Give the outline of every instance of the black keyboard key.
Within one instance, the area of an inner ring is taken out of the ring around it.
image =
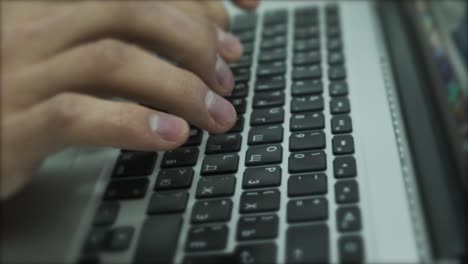
[[[289,147],[290,151],[311,150],[320,149],[324,149],[326,144],[325,138],[325,134],[321,131],[305,131],[303,132],[295,132],[291,134],[289,141]]]
[[[326,164],[326,154],[322,151],[317,152],[303,152],[291,153],[289,159],[289,172],[292,173],[310,172],[315,171],[321,171],[326,170],[327,165]]]
[[[312,7],[299,7],[294,10],[294,13],[297,20],[297,17],[301,18],[302,17],[317,17],[318,15],[318,8],[314,6],[310,6]]]
[[[323,198],[304,198],[302,199],[296,199],[288,201],[287,210],[287,218],[288,222],[305,222],[322,220],[326,220],[328,217],[328,204],[327,199]]]
[[[323,113],[319,113],[309,112],[310,113],[305,113],[295,114],[291,116],[290,123],[290,130],[293,131],[301,131],[306,130],[323,129],[325,126],[324,117]]]
[[[113,229],[109,231],[109,236],[108,241],[104,249],[107,251],[123,251],[129,248],[134,232],[135,231],[133,227],[127,226],[123,226],[121,227],[113,228]]]
[[[294,81],[298,80],[311,79],[320,79],[322,76],[322,69],[320,65],[313,65],[309,66],[299,66],[294,68],[292,73],[292,77]]]
[[[337,134],[348,133],[352,132],[352,123],[351,118],[347,115],[337,115],[331,118],[331,129],[333,134]]]
[[[206,198],[228,196],[233,196],[236,182],[236,179],[234,175],[218,175],[220,176],[202,177],[199,181],[197,188],[196,195],[197,198]]]
[[[238,116],[238,118],[235,124],[235,125],[231,128],[232,129],[227,132],[232,133],[242,132],[244,128],[244,118],[242,116]]]
[[[347,203],[357,203],[359,200],[359,194],[357,182],[354,180],[345,180],[341,181],[338,181],[335,185],[335,199],[336,203],[342,204]]]
[[[258,79],[257,80],[255,90],[257,92],[269,91],[278,90],[284,90],[285,88],[286,80],[285,82],[285,77],[282,75],[279,75],[271,77]]]
[[[85,253],[90,254],[96,253],[103,249],[103,248],[108,240],[109,236],[109,232],[108,229],[102,228],[93,228],[89,233],[86,238],[83,250]]]
[[[283,106],[285,102],[285,96],[283,91],[273,91],[271,92],[257,92],[254,97],[253,102],[253,108],[261,108],[270,107]]]
[[[238,82],[240,83],[236,83],[231,94],[228,98],[232,99],[237,98],[243,98],[247,97],[248,93],[248,83],[244,82]]]
[[[100,204],[93,222],[93,225],[98,226],[108,226],[112,225],[115,221],[117,217],[120,208],[120,204],[118,202],[114,201],[107,201],[109,202],[104,202]]]
[[[277,237],[278,233],[278,216],[274,215],[262,215],[260,216],[244,216],[239,219],[237,227],[237,240],[241,241],[243,240],[266,239],[272,239]]]
[[[188,139],[184,145],[185,146],[199,146],[201,143],[203,136],[203,131],[197,128],[193,128],[193,126],[190,130]]]
[[[361,222],[361,216],[359,208],[356,206],[348,206],[344,207],[339,207],[336,212],[337,226],[338,231],[343,232],[348,232],[357,231],[361,230],[362,225]]]
[[[250,55],[244,54],[240,59],[233,63],[232,63],[228,65],[232,68],[230,69],[246,68],[250,68],[252,64],[252,56]]]
[[[256,244],[242,245],[237,247],[235,252],[234,263],[262,264],[267,263],[276,263],[277,253],[277,246],[273,243],[264,243],[260,244]]]
[[[288,180],[288,194],[290,197],[303,196],[318,195],[327,193],[327,178],[325,174],[321,173],[317,173],[315,174],[311,174],[291,175]]]
[[[155,164],[157,157],[157,152],[129,151],[123,150],[120,155],[117,162],[113,173],[113,177],[120,177],[141,176],[145,176],[149,175],[153,172]]]
[[[242,14],[236,15],[233,19],[233,21],[230,28],[232,32],[236,32],[244,30],[249,30],[255,28],[257,21],[257,15],[253,13],[244,13],[246,14]]]
[[[298,52],[294,54],[293,59],[293,65],[296,66],[306,65],[315,64],[319,64],[321,61],[321,56],[320,51],[311,51],[307,52]]]
[[[326,30],[327,38],[333,38],[340,37],[341,34],[341,30],[339,26],[337,25],[331,25],[329,24]]]
[[[199,151],[197,147],[182,147],[184,148],[179,148],[174,150],[168,151],[166,151],[162,161],[161,164],[161,168],[178,167],[189,166],[193,166],[196,164],[198,157]]]
[[[336,38],[328,38],[327,43],[327,50],[328,48],[329,52],[331,51],[337,51],[342,49],[342,43],[341,38],[334,37]]]
[[[245,164],[247,166],[255,166],[273,164],[278,164],[282,162],[282,145],[261,145],[259,146],[252,146],[247,150]]]
[[[235,83],[243,82],[247,82],[249,81],[251,77],[250,71],[250,69],[248,73],[239,74],[235,74],[234,77]]]
[[[279,124],[284,122],[284,112],[283,108],[279,107],[273,107],[275,108],[261,109],[257,109],[253,111],[251,116],[250,123],[251,126],[264,125],[275,124]]]
[[[186,188],[190,187],[193,179],[194,172],[192,168],[175,168],[171,169],[163,169],[159,171],[155,185],[154,190],[164,190],[171,189]]]
[[[301,39],[319,38],[319,27],[315,26],[307,26],[309,27],[304,27],[296,28],[294,33],[294,37],[296,40]]]
[[[237,114],[244,114],[246,111],[247,103],[246,105],[246,100],[243,98],[230,98],[229,100],[232,105],[233,105],[235,109]]]
[[[347,79],[346,78],[346,71],[344,67],[342,66],[331,66],[329,69],[328,74],[330,81],[334,81]]]
[[[280,36],[282,35],[278,36],[265,38],[263,38],[260,46],[262,50],[266,50],[271,49],[285,47],[287,43],[287,39],[286,36]]]
[[[227,226],[223,225],[209,225],[211,226],[192,227],[189,232],[186,247],[186,251],[192,251],[190,252],[201,251],[216,250],[220,250],[225,248],[227,244],[228,230]],[[159,261],[156,257],[155,259]]]
[[[202,255],[188,256],[184,258],[183,264],[211,264],[228,263],[226,264],[234,263],[233,260],[234,256],[231,254],[214,254],[210,253],[207,255]]]
[[[157,260],[162,263],[168,263],[173,262],[174,257],[182,222],[182,216],[174,214],[170,214],[168,215],[160,215],[152,217],[148,217],[145,221],[142,228],[139,241],[137,245],[134,259],[134,263],[148,263]]]
[[[241,42],[242,43],[252,43],[255,38],[255,30],[247,30],[236,34],[236,36]]]
[[[333,154],[336,155],[341,155],[350,154],[354,153],[354,141],[352,136],[350,135],[344,135],[340,136],[335,136],[332,140],[332,146]]]
[[[335,97],[337,98],[332,98],[332,100],[330,102],[330,110],[332,114],[345,114],[350,112],[350,104],[348,98],[344,97]]]
[[[334,65],[332,66],[341,65],[345,62],[343,61],[345,61],[343,53],[340,51],[333,51],[335,52],[330,52],[328,55],[328,61],[329,65]]]
[[[117,180],[111,181],[106,190],[104,196],[104,200],[108,200],[131,199],[139,199],[144,197],[148,188],[149,180],[145,178],[140,178],[136,179],[122,180]]]
[[[314,16],[297,16],[294,24],[295,28],[300,28],[310,26],[318,26],[319,21],[318,16]]]
[[[207,142],[205,152],[207,154],[223,153],[230,152],[237,152],[239,151],[241,147],[242,137],[240,134],[220,134],[218,135],[214,135],[210,136]]]
[[[184,212],[188,199],[188,193],[185,191],[166,191],[164,192],[157,192],[152,195],[147,211],[147,214],[158,214],[175,213]]]
[[[243,43],[243,54],[247,54],[251,56],[254,50],[254,43]]]
[[[320,39],[318,38],[311,38],[313,39],[297,40],[293,45],[293,47],[295,52],[299,52],[316,51],[320,49]]]
[[[339,81],[335,82],[331,82],[329,86],[329,90],[330,96],[343,96],[348,94],[348,85],[346,82],[342,81]]]
[[[244,171],[243,178],[243,188],[246,189],[254,188],[273,187],[279,186],[281,183],[281,167],[277,166],[270,166],[268,167],[258,167],[248,168]]]
[[[330,242],[328,225],[322,224],[318,225],[290,226],[286,234],[286,263],[330,263],[330,253],[329,242]]]
[[[279,210],[280,204],[280,192],[276,189],[271,190],[257,191],[251,191],[242,193],[240,203],[240,213],[251,213],[262,212],[275,211]]]
[[[266,77],[274,75],[281,75],[285,74],[286,70],[286,66],[283,61],[279,61],[269,64],[262,64],[258,66],[257,71],[257,75],[259,78]]]
[[[263,37],[269,37],[282,36],[286,35],[287,29],[287,25],[285,24],[278,24],[276,25],[270,26],[263,28],[263,32],[262,33]]]
[[[284,61],[286,58],[287,50],[283,48],[277,48],[277,49],[266,51],[262,51],[259,56],[259,61],[260,63],[264,63],[281,60],[282,61]]]
[[[268,126],[264,126],[252,127],[249,132],[248,140],[248,144],[251,145],[266,144],[277,143],[281,143],[283,140],[283,127],[280,125],[270,125]]]
[[[239,155],[235,154],[220,154],[216,155],[209,155],[205,156],[202,167],[201,171],[201,175],[205,175],[224,174],[236,173],[238,169]]]
[[[278,9],[276,10],[270,10],[265,12],[264,14],[264,18],[263,22],[265,27],[272,25],[281,24],[283,24],[287,22],[287,10],[283,9]]]
[[[337,157],[333,162],[333,167],[335,178],[339,178],[337,179],[344,178],[355,177],[357,173],[356,172],[356,162],[353,156],[346,156],[344,157]]]
[[[338,242],[339,260],[342,263],[364,263],[364,247],[363,242],[361,237],[356,235],[346,236],[340,237]]]
[[[330,3],[325,6],[325,8],[326,16],[328,17],[334,15],[338,15],[339,9],[338,5],[335,3]]]
[[[294,113],[313,111],[322,111],[324,108],[324,101],[322,96],[317,96],[314,95],[310,96],[305,96],[293,97],[291,101],[291,112]]]
[[[202,201],[196,202],[193,208],[191,218],[191,223],[203,223],[212,222],[229,221],[231,217],[232,203],[231,199],[222,199],[220,200],[212,200]]]
[[[318,80],[306,80],[302,81],[299,81],[293,82],[291,90],[293,96],[299,96],[313,94],[321,94],[323,91],[323,85],[322,81]]]
[[[251,71],[251,69],[249,68],[232,68],[232,72],[235,76],[238,75],[250,75]]]

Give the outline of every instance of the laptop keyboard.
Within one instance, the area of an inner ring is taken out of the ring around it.
[[[329,5],[324,8],[310,7],[293,10],[274,10],[259,14],[240,15],[233,20],[232,30],[244,45],[244,54],[241,60],[231,65],[236,83],[230,99],[238,114],[238,121],[232,130],[223,135],[212,135],[192,126],[189,139],[183,147],[163,153],[122,150],[83,249],[84,257],[96,259],[103,251],[107,254],[129,250],[131,243],[136,245],[132,256],[135,263],[154,261],[163,263],[177,261],[185,263],[302,263],[340,261],[364,262],[364,251],[357,176],[350,104],[346,79],[345,56],[342,43],[339,10],[336,5]],[[142,227],[115,225],[122,202],[148,199],[146,209],[141,211]],[[332,242],[330,231],[338,234]],[[336,252],[338,259],[332,259],[332,251]],[[324,93],[328,93],[329,101],[325,102]],[[329,203],[334,203],[334,211],[330,210]],[[333,223],[330,219],[331,214],[335,214]],[[326,164],[334,164],[329,170]],[[234,237],[232,246],[229,237]],[[324,87],[326,77],[328,86]]]

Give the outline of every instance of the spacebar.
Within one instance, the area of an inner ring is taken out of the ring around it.
[[[134,263],[146,263],[150,262],[165,263],[173,262],[173,259],[181,227],[182,219],[181,215],[160,215],[153,217],[148,217],[144,223],[140,235],[140,239],[138,243],[134,260]]]

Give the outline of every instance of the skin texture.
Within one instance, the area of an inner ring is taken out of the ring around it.
[[[226,63],[239,59],[242,54],[242,46],[238,40],[226,31],[229,26],[228,15],[220,1],[85,1],[71,0],[67,1],[2,1],[1,46],[1,171],[0,199],[7,199],[26,184],[46,157],[67,147],[79,145],[106,146],[129,149],[152,151],[173,149],[183,144],[188,137],[189,123],[213,133],[222,133],[227,131],[235,124],[236,114],[232,105],[222,97],[230,94],[234,85],[233,75]],[[235,1],[239,7],[250,10],[257,7],[258,1]],[[130,101],[112,101],[107,98],[118,96]]]

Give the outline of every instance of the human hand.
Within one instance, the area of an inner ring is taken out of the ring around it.
[[[187,122],[213,133],[222,133],[230,129],[236,121],[236,114],[232,105],[222,97],[231,93],[234,83],[233,76],[225,61],[233,61],[241,56],[242,48],[238,40],[221,29],[226,26],[227,17],[216,1],[201,1],[197,12],[193,4],[165,1],[76,1],[64,2],[46,1],[34,2],[2,2],[1,75],[1,172],[0,199],[6,198],[23,186],[47,156],[69,146],[79,145],[110,146],[120,148],[151,151],[174,149],[186,141],[189,129]],[[156,111],[135,103],[105,100],[115,96],[126,98],[163,111]],[[254,7],[253,1],[239,1],[239,6]],[[177,67],[161,57],[177,62]]]

